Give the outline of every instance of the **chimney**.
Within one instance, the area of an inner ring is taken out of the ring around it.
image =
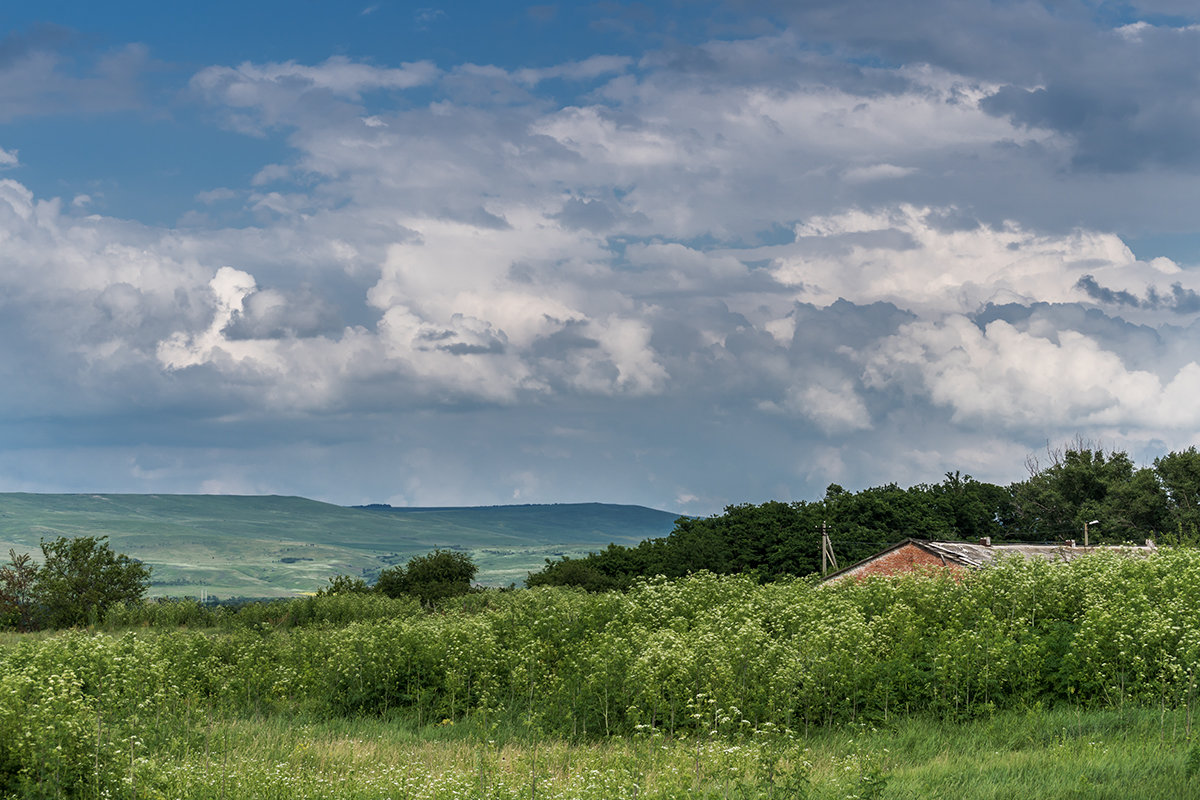
[[[992,542],[991,541],[991,536],[981,537],[979,540],[979,545],[986,547],[991,547]]]

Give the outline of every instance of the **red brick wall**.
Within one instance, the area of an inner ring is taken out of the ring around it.
[[[872,575],[889,575],[912,571],[922,566],[943,567],[955,571],[964,571],[966,567],[951,563],[943,563],[941,557],[929,553],[911,543],[907,543],[848,571],[834,580],[849,577],[862,578]]]

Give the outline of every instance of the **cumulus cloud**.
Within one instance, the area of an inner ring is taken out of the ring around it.
[[[1192,428],[1200,418],[1200,414],[1183,400],[1197,388],[1200,365],[1192,361],[1164,380],[1153,372],[1128,365],[1093,338],[1072,330],[1058,331],[1052,338],[1024,332],[999,319],[980,327],[961,315],[943,321],[910,323],[896,335],[880,342],[865,364],[865,381],[874,387],[898,381],[912,391],[926,393],[935,404],[950,408],[955,423],[999,423],[1007,427],[1041,429],[1048,425],[1066,427],[1136,426],[1154,431]]]
[[[752,0],[747,6],[776,14],[806,38],[847,48],[851,52],[900,64],[929,64],[994,86],[981,105],[986,111],[1024,125],[1057,131],[1071,148],[1070,166],[1076,170],[1125,173],[1149,164],[1195,170],[1200,164],[1200,149],[1186,133],[1200,121],[1200,109],[1175,99],[1194,95],[1200,83],[1200,74],[1194,68],[1200,31],[1194,8],[1156,11],[1152,4],[1142,4],[1143,19],[1113,24],[1112,17],[1083,2],[1066,2],[1053,6],[999,2],[956,3],[949,0],[841,4],[834,2],[781,3],[774,0]],[[1174,15],[1170,21],[1149,21],[1162,14]]]
[[[827,383],[811,382],[811,378],[805,384],[788,388],[782,405],[771,401],[764,401],[760,407],[768,411],[782,411],[808,418],[827,434],[837,434],[872,428],[872,422],[865,404],[849,380],[843,379]]]
[[[794,243],[739,251],[740,258],[770,257],[774,276],[783,284],[796,287],[803,296],[825,304],[840,296],[862,302],[884,300],[915,309],[969,312],[990,303],[1076,302],[1083,299],[1152,310],[1169,306],[1182,314],[1198,311],[1192,298],[1196,292],[1181,281],[1196,282],[1167,260],[1140,262],[1118,236],[1079,229],[1067,235],[1046,235],[1012,222],[989,226],[976,221],[946,225],[954,210],[902,206],[877,211],[853,210],[830,216],[816,216],[796,225]],[[1098,281],[1097,274],[1118,287],[1104,289]],[[1133,287],[1147,297],[1138,301]]]
[[[157,357],[167,369],[179,369],[207,362],[212,359],[218,350],[223,350],[237,360],[247,358],[250,351],[243,347],[236,348],[235,352],[229,353],[231,343],[224,337],[224,331],[242,311],[245,298],[257,289],[254,278],[245,272],[229,267],[221,267],[209,284],[215,299],[215,309],[210,326],[201,333],[190,335],[180,332],[159,344]]]
[[[308,286],[297,290],[257,289],[243,297],[241,309],[228,322],[222,332],[228,339],[264,339],[309,338],[321,335],[338,336],[344,327],[335,308]]]
[[[599,55],[550,66],[370,62],[348,58],[206,66],[191,78],[187,100],[202,103],[229,127],[280,145],[244,179],[195,194],[195,202],[240,214],[235,224],[154,228],[72,210],[14,180],[0,179],[0,273],[6,333],[29,345],[0,356],[0,376],[40,374],[28,399],[0,398],[9,410],[103,415],[134,393],[145,418],[172,432],[186,418],[223,447],[263,446],[251,460],[263,469],[280,467],[298,435],[319,457],[363,459],[359,476],[385,494],[430,502],[477,502],[467,488],[497,484],[486,499],[562,499],[566,461],[645,503],[668,497],[681,505],[819,494],[819,483],[936,480],[947,467],[994,479],[978,448],[1015,457],[1061,432],[1116,432],[1138,445],[1195,427],[1200,290],[1192,272],[1165,258],[1145,260],[1128,247],[1114,220],[1179,226],[1200,193],[1176,174],[1162,184],[1146,164],[1189,164],[1182,123],[1168,121],[1159,96],[1130,112],[1124,82],[1103,99],[1081,69],[1060,67],[1041,77],[1014,57],[900,22],[933,14],[916,4],[878,3],[879,20],[824,3],[761,5],[798,24],[762,36],[674,44],[636,57]],[[1136,78],[1168,73],[1184,89],[1192,79],[1147,48],[1182,57],[1187,30],[1097,30],[1095,20],[1009,13],[1001,4],[932,4],[953,31],[977,31],[996,22],[1024,57],[1047,48],[1058,30],[1089,30],[1082,56],[1137,55]],[[214,455],[207,471],[176,465],[142,474],[226,482]],[[1102,157],[1124,137],[1140,154],[1121,165]],[[1095,175],[1118,167],[1132,171],[1119,190]],[[0,150],[0,166],[16,166],[16,151]]]

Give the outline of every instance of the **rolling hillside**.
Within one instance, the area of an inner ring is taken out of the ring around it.
[[[0,493],[0,555],[11,549],[40,555],[39,540],[64,535],[108,536],[114,549],[142,560],[153,568],[152,595],[197,595],[202,591],[219,596],[280,596],[316,590],[336,573],[372,576],[381,569],[438,547],[468,551],[480,567],[479,581],[495,586],[519,581],[550,557],[581,554],[613,543],[628,544],[669,533],[677,515],[642,507],[594,503],[456,508],[343,507],[298,497],[197,495],[46,494]]]

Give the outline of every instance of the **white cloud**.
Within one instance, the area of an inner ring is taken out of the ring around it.
[[[247,182],[196,193],[199,204],[245,197],[239,227],[150,228],[99,216],[80,218],[14,180],[0,180],[0,294],[47,376],[26,405],[59,411],[138,392],[140,406],[167,419],[199,413],[221,431],[292,418],[376,454],[371,480],[399,469],[384,493],[420,503],[469,493],[432,472],[497,483],[529,500],[556,490],[563,463],[587,463],[689,506],[830,480],[856,482],[936,478],[947,468],[987,469],[974,445],[1010,455],[1060,430],[1123,430],[1141,441],[1200,422],[1192,406],[1200,375],[1193,356],[1196,279],[1169,259],[1142,261],[1086,207],[1117,187],[1067,176],[1068,138],[986,113],[979,106],[999,85],[927,67],[888,69],[834,64],[784,35],[631,58],[601,56],[525,71],[484,64],[383,66],[337,57],[310,66],[292,61],[210,67],[195,74],[190,87],[234,128],[287,146]],[[558,80],[602,83],[562,104],[542,84]],[[464,442],[498,442],[483,469],[452,452]],[[27,373],[15,346],[0,357],[0,377]],[[188,479],[239,481],[241,475],[196,467]],[[1182,190],[1155,206],[1194,207]],[[822,464],[800,463],[795,452],[820,453]],[[1069,225],[1039,221],[1042,214],[1072,218]],[[400,450],[427,455],[397,463]]]
[[[771,401],[765,401],[759,405],[764,411],[788,413],[808,419],[827,435],[840,434],[872,428],[869,411],[851,381],[844,379],[834,379],[825,383],[817,383],[812,375],[800,376],[801,383],[787,388],[782,405]]]
[[[382,68],[351,60],[342,56],[334,56],[315,66],[299,64],[293,61],[258,64],[247,62],[236,67],[214,66],[203,69],[192,77],[189,88],[210,103],[225,108],[227,124],[236,131],[263,137],[267,128],[277,125],[316,123],[324,124],[344,116],[362,116],[355,107],[339,108],[338,103],[358,103],[365,93],[380,90],[402,91],[431,83],[440,73],[431,62],[407,63],[395,68]]]
[[[729,285],[746,278],[749,270],[742,261],[729,254],[714,254],[675,243],[631,244],[626,250],[626,257],[631,264],[645,269],[644,289],[650,289],[658,282],[663,290],[700,291],[719,294],[721,285]]]
[[[225,187],[221,187],[201,192],[196,195],[196,199],[202,203],[206,204],[210,204],[232,199],[236,198],[239,194],[235,191]]]
[[[235,67],[207,67],[192,78],[193,87],[232,106],[245,107],[262,103],[264,91],[270,87],[295,87],[300,90],[320,89],[351,98],[358,98],[363,92],[378,89],[406,89],[429,83],[437,74],[436,68],[428,62],[415,62],[396,68],[381,68],[353,61],[343,56],[333,56],[317,66],[309,66],[290,61],[258,65],[247,62]]]
[[[1175,26],[1171,25],[1155,25],[1144,21],[1140,20],[1113,29],[1115,34],[1127,41],[1133,43],[1141,43],[1147,34],[1165,32],[1169,34],[1194,34],[1200,31],[1200,24],[1195,24]]]
[[[1190,400],[1200,388],[1200,364],[1188,363],[1164,383],[1154,372],[1127,366],[1121,358],[1093,338],[1076,331],[1061,330],[1048,337],[1022,331],[999,319],[981,328],[963,316],[952,316],[941,322],[923,321],[904,326],[899,333],[881,342],[867,360],[864,376],[868,385],[879,387],[899,381],[910,391],[927,394],[934,403],[952,409],[954,422],[966,424],[999,424],[1013,429],[1080,426],[1089,429],[1132,426],[1157,431],[1194,428],[1200,421],[1200,409]]]
[[[522,83],[532,86],[546,80],[558,78],[577,81],[593,80],[603,76],[623,73],[633,65],[633,59],[625,56],[593,56],[581,61],[570,62],[547,68],[529,69],[522,69],[515,72],[514,77]]]
[[[192,335],[180,332],[160,344],[158,348],[158,358],[167,369],[176,370],[210,361],[219,350],[225,352],[236,362],[252,357],[255,353],[253,344],[227,342],[223,333],[225,329],[243,309],[243,300],[257,289],[257,285],[252,275],[227,266],[219,269],[209,284],[216,300],[216,307],[210,326],[201,333]]]
[[[1138,21],[1136,22],[1127,24],[1114,29],[1115,33],[1128,40],[1140,41],[1142,33],[1155,27],[1144,21]]]
[[[914,310],[970,312],[988,303],[1094,302],[1079,281],[1089,274],[1106,287],[1142,296],[1150,289],[1169,296],[1172,285],[1182,281],[1185,288],[1199,284],[1168,261],[1140,262],[1118,236],[1081,229],[1066,235],[1045,235],[1011,222],[998,226],[985,225],[967,216],[965,225],[957,221],[957,210],[903,206],[873,211],[853,210],[825,216],[814,216],[797,225],[795,244],[735,252],[742,259],[772,258],[775,277],[812,301],[824,305],[840,297],[863,303],[889,301]],[[1136,308],[1125,312],[1137,316]]]
[[[925,173],[928,160],[946,149],[988,147],[1002,141],[1049,141],[1046,135],[982,113],[978,101],[995,89],[933,69],[909,69],[897,91],[864,93],[803,80],[775,87],[690,81],[646,66],[635,76],[627,59],[599,58],[513,74],[493,67],[465,65],[443,73],[424,63],[388,69],[337,58],[312,67],[290,62],[205,69],[192,84],[214,104],[252,111],[254,125],[287,120],[297,163],[267,165],[252,179],[255,185],[306,175],[312,186],[250,195],[250,207],[264,214],[261,231],[215,234],[214,239],[252,243],[242,258],[316,263],[314,237],[342,274],[377,275],[363,297],[377,321],[341,332],[279,339],[229,338],[233,317],[250,313],[215,283],[216,308],[202,324],[176,332],[156,350],[161,363],[177,370],[201,365],[278,388],[268,396],[306,408],[335,407],[358,380],[401,381],[408,397],[449,397],[512,404],[563,394],[644,396],[673,392],[681,374],[708,381],[695,356],[665,353],[662,298],[682,293],[713,300],[729,315],[687,319],[688,333],[714,363],[736,363],[760,405],[806,421],[825,436],[868,430],[873,423],[854,372],[834,369],[823,379],[798,380],[781,358],[803,358],[808,332],[787,312],[794,300],[825,306],[842,297],[859,304],[888,302],[926,317],[972,312],[988,302],[1092,302],[1077,284],[1085,274],[1114,289],[1166,291],[1183,277],[1159,264],[1141,264],[1114,235],[1080,230],[1065,236],[1041,233],[1014,222],[986,225],[951,207],[888,203],[801,213],[824,186],[877,184]],[[440,77],[486,81],[614,78],[588,103],[556,109],[512,95],[513,103],[480,107],[444,100],[402,111],[363,102],[365,92],[429,84]],[[971,406],[935,380],[934,400],[974,419],[1014,416],[1021,408],[999,395],[983,406]],[[711,241],[747,237],[767,224],[795,228],[792,245],[716,248]],[[272,289],[259,290],[247,267],[241,298],[252,298],[261,321],[285,315],[289,300]],[[594,225],[567,224],[566,202],[587,200]],[[713,44],[712,55],[730,61],[760,58],[750,51]],[[308,104],[314,91],[356,102],[345,109]],[[923,329],[916,325],[897,340],[916,347]],[[871,380],[882,386],[892,380],[876,364]],[[731,355],[748,336],[758,349]],[[689,236],[708,237],[704,245],[669,240]]]
[[[622,167],[646,167],[670,164],[681,160],[685,152],[667,132],[643,127],[623,126],[615,120],[607,118],[603,110],[597,107],[575,108],[565,109],[535,124],[532,129],[535,134],[548,136],[582,157],[591,165],[609,164]]]
[[[277,181],[288,179],[291,175],[291,169],[285,165],[275,164],[270,164],[261,168],[254,176],[251,181],[252,186],[262,186]]]
[[[879,180],[895,179],[910,175],[918,170],[910,167],[903,167],[887,163],[868,165],[850,168],[845,172],[844,176],[847,181],[855,183],[864,183]]]

